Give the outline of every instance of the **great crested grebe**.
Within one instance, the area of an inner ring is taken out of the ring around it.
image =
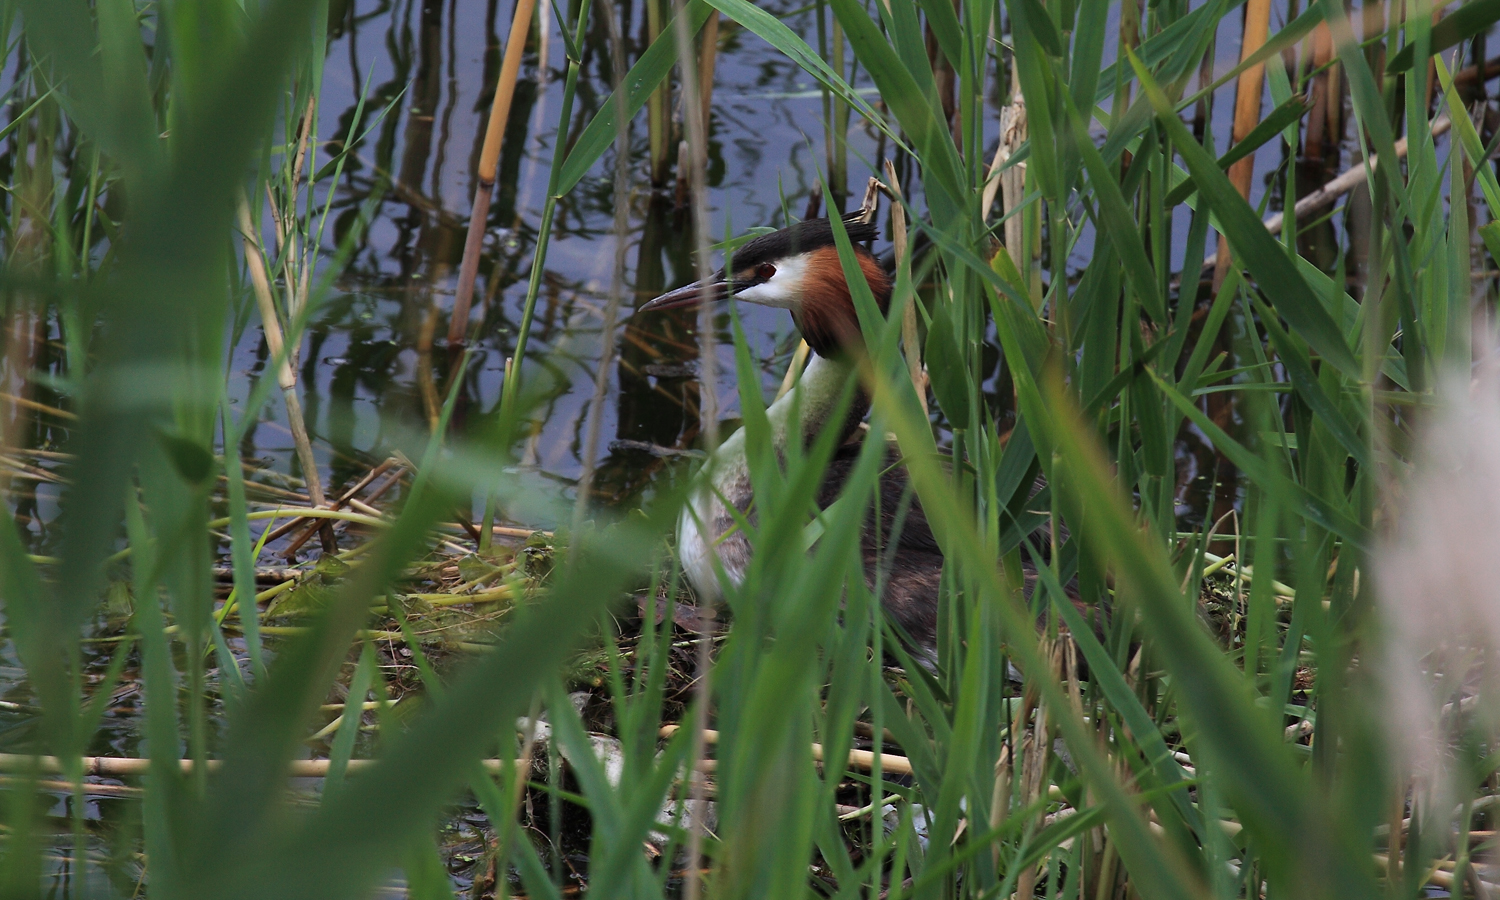
[[[778,452],[796,435],[806,444],[827,428],[838,428],[840,444],[852,436],[869,408],[869,398],[857,387],[851,408],[841,421],[834,421],[839,398],[855,364],[854,354],[862,344],[860,328],[829,220],[816,218],[755,238],[741,246],[731,257],[734,269],[669,292],[642,305],[638,312],[686,307],[728,298],[787,310],[813,353],[795,391],[787,393],[766,410]],[[699,597],[718,598],[721,590],[713,559],[716,554],[727,577],[736,585],[743,581],[751,546],[721,497],[743,514],[753,497],[746,457],[744,429],[729,436],[713,454],[712,484],[698,487],[678,523],[678,549],[686,577]],[[943,558],[918,501],[913,498],[900,531],[881,604],[917,644],[930,648],[935,643],[938,590]],[[869,522],[863,540],[867,578],[873,583],[878,547],[886,542],[906,483],[905,470],[895,465],[881,477],[883,519],[879,543]],[[845,226],[863,274],[882,312],[886,312],[892,290],[889,275],[860,244],[877,236],[874,224],[845,219]],[[816,500],[824,509],[836,499],[853,458],[843,451],[830,466]],[[801,422],[791,423],[795,395]]]

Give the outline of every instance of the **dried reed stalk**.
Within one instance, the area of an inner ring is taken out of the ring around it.
[[[1232,128],[1232,146],[1244,140],[1260,122],[1261,99],[1264,68],[1264,63],[1248,67],[1237,80],[1235,113]],[[1241,60],[1247,59],[1262,47],[1267,40],[1271,5],[1270,0],[1247,0],[1241,48]],[[1228,173],[1229,179],[1243,199],[1249,199],[1256,155],[1252,154],[1232,164]],[[1230,255],[1227,236],[1220,234],[1212,289],[1217,292],[1228,270]]]
[[[700,40],[699,89],[699,97],[705,131],[711,119],[713,89],[716,66],[720,24],[720,15],[717,12],[710,14],[704,25]]]
[[[1311,90],[1312,96],[1312,109],[1308,119],[1303,145],[1304,156],[1310,162],[1323,166],[1324,147],[1332,126],[1336,115],[1329,106],[1338,100],[1337,66],[1328,66],[1333,58],[1333,46],[1331,33],[1326,23],[1319,23],[1308,38],[1311,45],[1309,56],[1312,69],[1318,72],[1313,78]]]
[[[678,163],[679,173],[687,175],[683,182],[689,190],[697,280],[704,283],[711,274],[707,232],[709,225],[706,176],[707,160],[707,135],[704,111],[699,94],[699,76],[693,69],[695,61],[684,0],[675,0],[674,7],[684,126],[683,141]],[[712,454],[719,444],[718,423],[716,337],[712,304],[702,303],[698,312],[698,326],[701,396],[700,410],[701,430],[706,450]],[[695,762],[703,757],[704,739],[711,699],[711,637],[706,635],[699,639],[696,654],[697,681],[693,704],[693,736],[689,759]],[[692,777],[690,809],[694,811],[694,826],[689,831],[687,845],[688,870],[695,875],[686,879],[683,895],[687,900],[698,900],[703,891],[702,860],[706,784],[704,777]],[[711,600],[702,603],[702,618],[711,622],[715,614]]]
[[[80,775],[96,777],[127,777],[147,775],[153,762],[150,758],[81,757]],[[19,754],[0,754],[0,771],[57,774],[65,772],[62,760],[54,756],[35,756]],[[326,759],[318,760],[299,759],[288,761],[287,772],[288,777],[326,777],[332,761]],[[348,761],[347,772],[352,773],[371,769],[381,761],[371,759],[354,759]],[[478,761],[489,774],[499,774],[503,762],[498,759],[486,759]],[[193,759],[179,759],[178,763],[184,773],[191,773],[195,768]],[[220,759],[205,760],[210,772],[221,768]]]
[[[913,771],[910,760],[906,757],[883,753],[880,758],[881,770],[887,774],[912,775]],[[848,750],[848,766],[867,771],[872,770],[874,763],[874,752],[857,749]],[[705,729],[701,732],[704,745],[717,743],[719,736],[717,730]],[[659,728],[659,736],[664,739],[669,738],[679,730],[680,725],[668,724]],[[813,743],[811,747],[814,760],[820,762],[824,761],[824,750],[821,744]]]
[[[897,283],[910,283],[910,261],[908,257],[908,234],[901,187],[892,161],[887,159],[882,162],[887,187],[892,199],[891,207],[893,248],[897,267]],[[912,296],[903,310],[902,329],[902,342],[909,375],[925,416],[929,413],[927,394],[928,377],[922,361],[917,319],[917,298]],[[993,191],[987,186],[986,191],[992,203]]]
[[[318,467],[311,446],[296,388],[296,376],[286,349],[267,274],[265,260],[252,223],[247,198],[242,194],[239,199],[238,215],[247,265],[263,325],[263,331],[271,357],[280,361],[277,367],[277,380],[282,391],[297,455],[303,471],[310,499],[314,507],[324,508],[326,503]],[[338,552],[331,521],[324,520],[319,530],[324,553]]]
[[[487,125],[477,173],[478,179],[464,248],[447,341],[451,352],[464,345],[479,260],[505,129],[517,82],[518,72],[535,6],[535,0],[517,0],[506,48]]]
[[[1032,264],[1033,255],[1040,255],[1040,228],[1035,236],[1035,247],[1029,247],[1026,232],[1027,214],[1015,213],[1025,196],[1027,164],[1022,162],[1001,171],[1010,158],[1028,139],[1026,104],[1013,65],[1011,81],[1013,88],[1011,100],[1001,112],[999,145],[990,168],[990,177],[982,195],[983,209],[986,214],[994,200],[995,189],[1000,190],[1004,225],[1004,245],[1016,268],[1024,276],[1034,304],[1039,307],[1042,301],[1040,274]]]
[[[648,134],[651,184],[656,188],[665,184],[668,168],[669,148],[671,143],[670,126],[670,79],[664,79],[648,98]],[[662,5],[665,0],[646,0],[647,35],[648,45],[655,42],[662,30]]]
[[[1048,723],[1050,712],[1045,702],[1038,698],[1035,704],[1035,724],[1033,730],[1025,730],[1026,719],[1019,716],[1012,726],[1012,735],[1025,733],[1021,741],[1021,796],[1018,801],[1022,808],[1027,807],[1042,796],[1047,784],[1048,759],[1051,746]],[[1044,639],[1039,646],[1039,655],[1050,659],[1051,675],[1061,680],[1064,658],[1062,643]],[[1018,875],[1016,896],[1029,898],[1033,895],[1037,877],[1037,866],[1029,866]],[[1027,699],[1033,695],[1028,689]],[[1023,701],[1023,710],[1028,704]]]

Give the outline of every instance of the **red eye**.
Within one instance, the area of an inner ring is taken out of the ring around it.
[[[757,280],[762,282],[767,281],[775,275],[777,270],[775,266],[769,263],[761,263],[756,267],[755,272]]]

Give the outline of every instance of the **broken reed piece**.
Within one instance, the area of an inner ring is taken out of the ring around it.
[[[254,572],[254,577],[258,582],[280,583],[296,577],[304,572],[300,569],[292,567],[273,567],[255,567]],[[216,581],[232,581],[234,574],[232,566],[214,566],[213,571],[213,576]]]
[[[858,213],[858,222],[863,223],[873,222],[878,212],[879,197],[882,190],[882,185],[878,178],[872,176],[868,179],[865,192]]]
[[[149,774],[152,762],[150,758],[94,757],[81,757],[81,775],[99,777],[131,777]],[[16,773],[61,774],[65,772],[62,761],[54,756],[35,756],[20,754],[0,754],[0,771]],[[326,777],[331,765],[331,760],[302,760],[289,760],[287,773],[289,777]],[[352,759],[347,762],[347,772],[351,774],[373,768],[380,760]],[[500,774],[503,761],[498,759],[485,759],[479,761],[488,773],[495,775]],[[193,759],[182,759],[177,761],[185,774],[193,771],[195,764]],[[206,761],[209,771],[216,771],[221,765],[221,760],[211,759]]]
[[[138,787],[95,783],[86,783],[79,785],[59,780],[37,779],[29,782],[36,790],[70,793],[77,789],[83,796],[138,799],[144,797],[144,790]],[[26,779],[9,776],[0,776],[0,787],[12,789],[29,784]]]
[[[460,269],[447,341],[450,351],[464,345],[482,243],[494,186],[503,138],[517,82],[519,69],[535,6],[535,0],[518,0],[516,5],[486,129],[477,174],[477,182]]]
[[[903,756],[883,753],[880,758],[880,770],[886,774],[909,775],[914,773],[909,759]],[[874,754],[870,750],[850,749],[847,764],[852,768],[858,768],[868,771],[874,768]],[[659,736],[663,738],[670,738],[681,726],[672,724],[660,727]],[[717,743],[718,731],[705,729],[703,733],[703,741],[708,744]],[[824,760],[822,744],[812,743],[813,758],[817,761]],[[706,771],[712,770],[715,766],[703,764],[716,762],[711,760],[704,760],[699,763],[701,768]]]
[[[395,458],[389,458],[378,465],[325,508],[337,510],[352,502],[357,494],[394,466],[400,467],[395,474],[399,478],[401,465]],[[281,554],[286,559],[291,559],[301,547],[324,523],[315,521],[306,531],[292,542]],[[266,543],[276,540],[289,533],[308,521],[308,517],[300,516],[280,526],[267,537]],[[376,514],[367,509],[360,509],[368,514]]]
[[[38,412],[49,414],[68,421],[75,421],[79,418],[77,414],[50,406],[22,397],[8,393],[0,392],[0,400]]]
[[[679,211],[687,208],[690,194],[691,165],[690,149],[687,139],[679,140],[678,149],[678,166],[674,192],[674,209]]]

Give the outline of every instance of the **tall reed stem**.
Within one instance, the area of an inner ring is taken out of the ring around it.
[[[1233,121],[1231,146],[1240,142],[1259,124],[1264,73],[1264,64],[1257,64],[1246,69],[1239,77],[1237,83],[1235,113]],[[1267,0],[1247,0],[1241,49],[1241,60],[1247,59],[1265,44],[1268,34],[1271,2]],[[1251,154],[1231,165],[1228,173],[1230,181],[1242,197],[1248,199],[1254,173],[1255,155]],[[1227,237],[1221,233],[1213,281],[1215,292],[1221,286],[1230,264],[1230,251]]]
[[[297,391],[297,379],[285,343],[269,282],[264,255],[256,238],[247,200],[242,194],[239,203],[238,214],[245,256],[269,353],[273,359],[280,360],[276,374],[278,384],[282,391],[297,455],[304,474],[313,507],[324,507],[326,502]],[[326,522],[318,529],[324,553],[334,553],[337,549],[331,523]]]
[[[617,127],[614,181],[614,230],[615,252],[611,288],[601,328],[601,351],[595,375],[594,393],[584,448],[583,465],[575,501],[574,526],[576,531],[586,513],[593,483],[603,409],[614,347],[614,332],[623,294],[629,243],[629,207],[630,141],[625,79],[626,74],[624,41],[617,13],[607,0],[600,0],[600,5],[609,33],[614,97]],[[717,15],[711,17],[716,40]],[[705,55],[710,50],[705,33]]]
[[[489,116],[477,173],[477,184],[461,264],[447,340],[451,354],[464,346],[477,272],[505,129],[516,86],[519,68],[535,7],[535,0],[517,0],[506,48]]]
[[[704,110],[700,98],[684,1],[674,3],[681,89],[683,94],[685,158],[679,158],[679,168],[687,168],[697,274],[698,281],[706,281],[711,274],[707,234],[706,133]],[[716,342],[713,305],[705,303],[699,308],[698,319],[701,397],[700,410],[701,430],[706,448],[711,452],[718,446],[718,424]],[[695,692],[691,765],[702,758],[711,699],[711,635],[701,635],[698,643],[697,662],[698,678]],[[705,783],[702,775],[691,769],[694,773],[691,790],[695,821],[688,838],[688,873],[684,894],[685,900],[698,900],[702,891],[701,861],[704,824]],[[714,612],[710,601],[698,613],[703,620],[712,621]]]
[[[558,182],[565,156],[566,143],[562,138],[571,120],[582,60],[570,55],[564,85],[564,94],[558,129],[559,138],[554,149],[550,172],[547,197],[537,231],[537,240],[512,362],[503,384],[500,408],[503,414],[513,411],[518,394],[527,344],[532,326],[558,201]],[[579,5],[573,47],[582,46],[588,18],[589,5],[584,3]]]

